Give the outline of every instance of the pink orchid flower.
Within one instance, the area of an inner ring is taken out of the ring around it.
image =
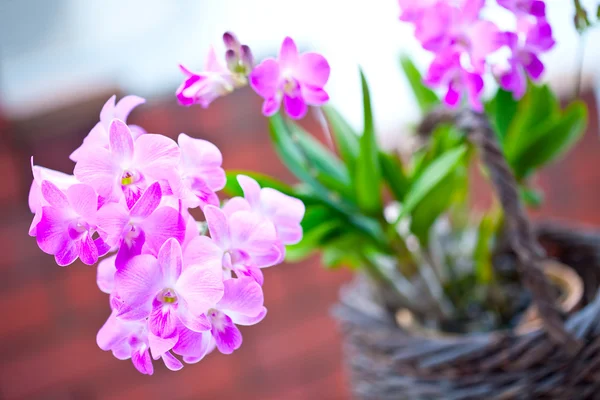
[[[264,98],[262,111],[265,116],[273,116],[279,109],[283,100],[285,112],[293,119],[299,119],[305,116],[309,105],[320,106],[326,103],[330,99],[324,87],[328,80],[330,72],[328,61],[321,55],[313,52],[299,54],[295,43],[290,37],[286,37],[283,42],[277,59],[270,58],[265,60],[255,67],[249,77],[250,84],[257,94]]]
[[[126,122],[129,115],[134,108],[146,102],[144,98],[132,95],[123,97],[115,106],[116,95],[113,95],[104,105],[100,113],[100,120],[90,132],[84,140],[81,146],[70,155],[70,160],[77,162],[81,158],[83,154],[89,151],[95,151],[97,147],[108,148],[109,144],[109,127],[113,119],[118,119]],[[130,128],[134,138],[138,137],[146,132],[140,126],[131,125]]]
[[[131,131],[123,121],[114,118],[109,128],[109,136],[110,144],[109,149],[99,147],[93,152],[89,152],[77,162],[74,171],[75,176],[81,181],[90,185],[105,199],[113,199],[117,200],[124,196],[128,207],[132,207],[139,198],[144,189],[154,182],[160,180],[166,180],[176,169],[179,162],[180,152],[178,147],[172,139],[161,135],[153,134],[146,134],[139,137],[134,141]]]
[[[416,21],[415,37],[420,40],[424,48],[437,53],[446,51],[450,48],[455,52],[465,52],[469,54],[471,63],[476,72],[483,72],[486,57],[501,46],[498,27],[490,21],[480,19],[480,12],[484,4],[484,0],[465,0],[461,3],[451,4],[446,1],[439,2],[423,11],[420,19]]]
[[[261,188],[255,180],[245,175],[238,175],[237,179],[244,192],[244,198],[238,197],[233,198],[226,203],[223,207],[223,211],[229,216],[236,212],[241,210],[252,211],[269,220],[273,223],[276,229],[278,238],[282,243],[287,245],[298,243],[302,237],[302,228],[300,224],[305,212],[305,207],[303,202],[295,198],[291,197],[271,188]]]
[[[63,266],[71,264],[78,258],[87,265],[92,265],[96,263],[99,257],[107,253],[110,249],[101,238],[93,239],[93,235],[96,231],[96,217],[98,198],[91,186],[83,184],[75,184],[69,187],[64,193],[50,181],[43,181],[41,187],[42,195],[47,205],[43,206],[40,220],[36,228],[36,238],[40,249],[48,254],[54,255],[58,265]]]
[[[97,219],[98,225],[102,230],[101,234],[104,239],[111,247],[118,246],[119,248],[115,261],[118,269],[132,257],[146,252],[156,255],[164,242],[171,238],[182,241],[185,233],[185,222],[178,210],[167,206],[160,206],[162,195],[160,184],[156,181],[146,189],[130,210],[123,203],[110,203],[103,206],[98,212]]]
[[[35,237],[36,235],[36,227],[40,220],[42,215],[42,207],[49,205],[43,196],[41,188],[42,182],[46,180],[51,182],[62,191],[65,192],[68,188],[74,184],[79,183],[75,177],[64,173],[39,166],[33,164],[33,156],[31,159],[31,166],[34,179],[30,188],[28,199],[28,204],[31,211],[34,215],[29,231],[29,235]]]
[[[199,263],[184,264],[180,244],[176,239],[168,239],[161,248],[156,259],[153,255],[144,254],[131,258],[123,268],[118,270],[115,276],[115,286],[117,295],[122,304],[119,309],[118,317],[125,320],[137,320],[148,317],[149,331],[159,339],[156,344],[150,343],[155,358],[171,349],[178,342],[178,325],[182,324],[189,329],[198,332],[209,330],[211,326],[205,314],[222,299],[224,291],[223,278],[220,265],[211,261],[195,260]]]
[[[230,354],[241,346],[242,342],[242,335],[236,325],[253,325],[259,322],[265,317],[267,310],[263,305],[264,299],[261,286],[251,278],[247,277],[229,279],[224,281],[224,294],[222,299],[212,308],[208,310],[207,315],[211,324],[211,333],[217,347],[222,354]]]
[[[283,259],[284,253],[283,244],[278,240],[275,228],[271,222],[253,212],[245,211],[238,211],[229,216],[217,207],[206,205],[204,212],[211,237],[200,236],[192,240],[188,246],[185,255],[186,259],[190,257],[197,259],[218,263],[225,271],[227,278],[231,277],[231,272],[235,272],[238,277],[245,276],[252,276],[258,283],[263,284],[263,276],[260,269],[280,263]]]
[[[97,335],[97,343],[100,348],[105,351],[111,351],[116,358],[122,360],[131,359],[134,366],[139,372],[143,374],[152,375],[154,371],[150,351],[153,335],[149,332],[147,320],[141,320],[131,321],[118,318],[118,301],[112,299],[111,303],[112,313]],[[180,370],[184,365],[168,351],[166,351],[154,359],[162,358],[167,368],[173,371]]]
[[[194,73],[182,65],[179,67],[186,77],[186,79],[176,91],[177,98],[181,105],[190,106],[194,104],[200,104],[203,108],[207,108],[212,101],[231,92],[235,89],[236,82],[230,70],[218,61],[215,50],[211,47],[208,54],[204,71],[200,73]]]
[[[504,44],[510,49],[511,55],[508,59],[506,64],[497,64],[492,67],[492,70],[502,88],[512,92],[515,99],[519,99],[525,94],[527,85],[527,75],[534,81],[539,81],[544,70],[544,66],[538,55],[552,48],[555,43],[552,37],[552,31],[550,26],[544,19],[539,19],[534,23],[530,23],[524,20],[519,23],[519,30],[517,33],[511,32],[505,32],[503,35]]]
[[[222,160],[222,154],[215,145],[205,140],[191,138],[183,133],[179,135],[178,142],[181,153],[181,159],[177,170],[172,173],[169,183],[174,195],[183,201],[186,207],[193,208],[200,206],[202,208],[208,204],[219,206],[219,199],[215,192],[222,189],[226,182],[225,171],[221,168]]]
[[[473,109],[477,111],[482,111],[483,107],[480,99],[483,87],[483,80],[481,75],[467,70],[461,65],[459,53],[450,53],[447,52],[438,54],[431,64],[424,79],[425,83],[433,87],[442,86],[447,88],[444,101],[449,107],[457,107],[466,92],[468,102]]]

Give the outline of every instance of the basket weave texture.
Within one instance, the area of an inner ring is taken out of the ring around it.
[[[506,237],[510,250],[516,257],[519,274],[523,286],[530,291],[543,323],[542,327],[526,333],[518,333],[510,330],[458,335],[431,335],[411,333],[399,327],[395,320],[394,312],[381,302],[380,288],[360,276],[349,286],[343,289],[334,313],[341,323],[348,367],[355,396],[361,399],[442,399],[455,400],[478,399],[600,399],[600,297],[598,293],[600,278],[600,234],[569,228],[555,224],[542,224],[533,229],[520,204],[516,183],[488,123],[482,115],[465,112],[453,113],[437,109],[426,117],[420,128],[424,132],[431,131],[438,123],[449,122],[456,124],[479,149],[505,213]],[[556,294],[542,272],[543,264],[549,257],[547,253],[572,268],[583,278],[585,290],[581,308],[569,315],[563,315],[556,306]]]

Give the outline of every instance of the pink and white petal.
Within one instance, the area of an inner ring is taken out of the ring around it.
[[[114,117],[115,103],[116,99],[116,95],[112,95],[106,102],[101,110],[99,117],[100,117],[100,122],[107,128]]]
[[[252,208],[246,199],[242,197],[234,197],[230,199],[223,205],[222,210],[228,218],[234,213],[238,211],[251,211]]]
[[[132,362],[134,366],[140,373],[148,375],[152,375],[154,371],[151,358],[148,350],[144,349],[143,351],[137,351],[133,352],[132,357]]]
[[[213,46],[211,46],[207,55],[207,58],[205,64],[205,70],[211,72],[226,72],[227,70],[219,61],[217,57],[216,52]]]
[[[262,188],[260,195],[260,200],[266,213],[276,221],[279,217],[284,217],[298,223],[301,221],[304,216],[305,210],[305,205],[301,200],[287,195],[271,188]]]
[[[200,179],[193,179],[190,186],[190,191],[196,199],[199,206],[203,209],[207,205],[219,206],[219,201],[218,197],[214,191],[208,186],[204,180]]]
[[[95,244],[98,251],[98,256],[101,257],[107,254],[112,248],[112,247],[105,242],[102,238],[103,237],[97,237],[94,241]]]
[[[132,218],[140,219],[144,219],[151,215],[155,211],[159,205],[161,201],[162,196],[162,192],[161,187],[159,182],[153,182],[144,192],[131,209],[130,214]]]
[[[69,203],[67,197],[55,184],[47,180],[44,180],[41,185],[41,190],[43,197],[48,204],[55,208],[69,208]]]
[[[113,158],[118,164],[124,167],[130,164],[134,154],[134,141],[129,127],[122,121],[116,118],[110,123],[109,130],[110,150]]]
[[[122,98],[117,104],[115,108],[113,113],[113,117],[121,120],[126,122],[129,115],[133,109],[140,105],[145,103],[146,100],[144,98],[133,95],[129,95]]]
[[[299,96],[293,97],[284,95],[283,101],[285,110],[289,117],[293,119],[300,119],[304,117],[308,111],[308,107],[303,98]]]
[[[457,90],[453,84],[451,83],[448,87],[444,100],[445,104],[452,108],[454,108],[458,106],[462,96],[460,90]]]
[[[110,198],[119,178],[120,170],[119,166],[115,163],[110,152],[107,149],[99,148],[92,152],[86,153],[86,156],[79,160],[75,166],[74,173],[77,179],[82,182],[91,185],[97,191],[98,195],[106,198]]]
[[[282,43],[279,53],[278,58],[279,63],[282,69],[289,69],[294,70],[299,62],[299,57],[297,48],[295,43],[292,38],[286,37]]]
[[[95,243],[89,234],[85,234],[80,242],[79,257],[82,262],[87,265],[94,265],[98,260],[98,250]]]
[[[274,241],[268,240],[266,241],[254,241],[251,246],[248,247],[252,262],[257,268],[264,268],[276,265],[282,262],[285,257],[285,248],[281,241]]]
[[[145,232],[146,241],[146,245],[151,254],[157,255],[161,247],[169,238],[174,238],[180,243],[184,240],[186,225],[184,219],[178,211],[170,207],[160,207],[140,224],[141,229]]]
[[[146,134],[139,137],[135,142],[135,147],[134,164],[144,175],[157,179],[168,179],[168,175],[169,171],[176,168],[179,162],[180,156],[180,151],[176,142],[166,136],[155,134]]]
[[[256,208],[260,206],[261,188],[257,181],[250,177],[243,175],[237,175],[237,180],[241,187],[244,193],[245,198],[251,206],[252,208]]]
[[[249,76],[249,81],[250,85],[257,94],[265,99],[275,98],[280,81],[280,65],[274,58],[268,58],[255,67]]]
[[[37,226],[41,219],[42,215],[42,208],[40,205],[38,212],[35,213],[29,228],[29,236],[35,237],[37,234]]]
[[[209,265],[205,264],[204,266],[200,266],[196,265],[187,267],[182,273],[177,282],[175,289],[178,294],[184,299],[190,312],[194,315],[204,314],[220,300],[223,296],[223,279],[222,270],[218,264]]]
[[[132,134],[134,141],[139,137],[142,135],[146,134],[147,132],[145,129],[137,125],[131,124],[128,125]]]
[[[311,86],[302,86],[301,91],[302,97],[308,105],[317,106],[321,106],[329,101],[329,97],[328,93],[324,90],[319,88],[315,88]]]
[[[230,316],[232,312],[237,314],[241,314],[249,316],[254,316],[260,313],[263,307],[264,297],[261,286],[251,278],[247,277],[243,277],[235,279],[229,279],[224,282],[224,295],[217,305],[217,308]]]
[[[99,232],[106,244],[112,247],[116,246],[121,240],[125,226],[128,224],[130,219],[128,211],[124,205],[116,203],[108,203],[98,210],[96,217],[97,224],[99,228]]]
[[[67,266],[73,263],[78,257],[80,253],[81,245],[80,241],[68,241],[65,246],[60,249],[55,255],[55,259],[56,263],[60,266]]]
[[[198,224],[194,218],[188,213],[187,217],[184,217],[186,221],[186,225],[185,234],[183,242],[181,246],[184,255],[188,245],[194,238],[195,238],[200,236],[200,232]],[[185,261],[185,256],[184,259]]]
[[[97,333],[96,341],[100,348],[105,351],[111,350],[115,345],[126,338],[129,332],[124,322],[116,318],[116,311],[113,311],[107,320]]]
[[[273,223],[262,216],[253,212],[243,211],[238,211],[232,215],[229,221],[231,232],[231,236],[232,246],[236,248],[241,248],[250,252],[249,246],[251,247],[255,241],[277,241],[277,233]]]
[[[466,73],[465,82],[465,86],[467,91],[467,95],[469,103],[473,110],[480,112],[483,111],[483,106],[481,101],[481,97],[484,83],[482,78],[480,75],[472,73]]]
[[[161,356],[164,363],[167,368],[172,371],[177,371],[182,369],[183,368],[183,364],[169,352],[166,352]]]
[[[211,332],[217,347],[222,354],[230,354],[241,346],[243,340],[241,333],[232,321],[231,318],[226,315],[221,313],[218,323],[218,327],[214,323]]]
[[[182,253],[180,244],[176,239],[170,238],[163,244],[158,253],[158,261],[165,284],[169,286],[174,285],[182,271]]]
[[[152,307],[150,301],[141,305],[134,306],[130,306],[125,304],[121,304],[118,309],[118,315],[119,319],[125,321],[129,322],[136,321],[144,321],[144,323],[148,323],[146,320],[152,311]]]
[[[120,270],[130,259],[143,253],[144,251],[144,246],[146,242],[146,236],[143,230],[135,230],[131,227],[131,231],[124,234],[124,238],[120,241],[120,246],[117,253],[115,263],[117,270]]]
[[[158,301],[154,300],[153,310],[150,314],[148,321],[149,329],[152,334],[164,339],[171,338],[177,335],[177,328],[179,321],[175,307],[175,306],[166,304],[164,305]],[[156,354],[153,348],[152,350],[154,358],[157,358],[163,352]],[[168,350],[177,342],[176,341],[166,350]]]
[[[183,356],[185,361],[188,363],[194,363],[203,359],[206,354],[208,354],[212,343],[214,343],[210,330],[202,332],[195,332],[185,328],[182,328],[179,333],[179,340],[172,350],[177,354]]]
[[[231,241],[230,228],[227,217],[221,209],[211,205],[207,205],[203,210],[206,220],[211,237],[219,247],[225,249],[229,247]]]
[[[499,29],[492,21],[480,20],[473,24],[470,30],[471,37],[477,39],[471,41],[471,49],[470,53],[472,63],[476,71],[483,73],[485,69],[485,61],[487,56],[501,47],[502,37]]]
[[[29,193],[28,198],[28,203],[31,213],[35,213],[39,206],[41,206],[42,198],[40,183],[39,185],[34,179],[31,184]]]
[[[186,168],[198,169],[203,170],[208,167],[220,167],[222,164],[222,155],[219,149],[212,143],[205,140],[192,138],[184,133],[181,133],[178,138],[178,142],[181,152],[182,162]]]
[[[161,288],[161,280],[160,271],[157,260],[153,256],[144,254],[132,258],[120,269],[115,273],[115,290],[124,304],[132,307],[144,305],[150,305],[152,300]]]
[[[253,316],[249,316],[244,314],[231,312],[229,315],[234,323],[238,325],[249,326],[255,325],[263,320],[267,313],[267,309],[263,306],[259,313]]]
[[[178,309],[178,316],[182,324],[188,329],[195,332],[200,332],[209,331],[211,328],[211,324],[205,314],[193,315],[189,310],[185,301],[180,301]]]
[[[214,240],[206,236],[198,236],[190,241],[184,252],[184,269],[193,265],[197,265],[210,267],[215,265],[219,267],[221,266],[222,259],[224,251],[216,244]]]
[[[48,206],[42,208],[40,212],[41,217],[36,227],[36,238],[39,248],[46,253],[54,255],[59,253],[64,248],[68,246],[71,240],[68,233],[68,226],[70,221],[66,212],[62,209],[58,209]]]
[[[288,245],[297,244],[302,239],[303,233],[303,229],[299,223],[289,223],[291,224],[283,223],[278,223],[276,227],[279,240],[284,244]]]
[[[85,218],[87,222],[93,222],[98,208],[98,196],[92,187],[86,184],[75,184],[68,188],[66,194],[69,203],[78,215]]]
[[[97,284],[100,290],[105,293],[110,294],[114,291],[115,283],[115,275],[117,271],[115,264],[115,260],[116,256],[110,256],[101,261],[98,265],[97,270]]]
[[[524,67],[530,77],[535,81],[539,80],[544,70],[544,66],[540,59],[533,53],[529,53],[529,57],[527,57],[527,62],[523,64]]]
[[[320,54],[312,52],[300,54],[298,64],[295,70],[294,77],[300,81],[303,84],[309,85],[319,89],[323,88],[329,79],[330,71],[330,67],[326,59]]]
[[[266,99],[263,103],[262,110],[263,115],[267,117],[273,116],[274,114],[278,112],[281,104],[281,97],[277,95]]]

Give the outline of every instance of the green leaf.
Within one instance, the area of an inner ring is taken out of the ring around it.
[[[532,131],[532,136],[537,139],[518,155],[518,158],[513,162],[516,178],[521,179],[527,176],[537,168],[559,157],[563,154],[576,143],[579,138],[584,134],[587,121],[587,106],[581,101],[574,101],[564,110],[563,114],[558,121],[541,125],[536,130]]]
[[[495,119],[496,132],[499,138],[500,143],[503,143],[508,131],[509,127],[517,112],[518,106],[518,102],[513,97],[512,93],[499,88],[496,94],[494,103],[495,109],[494,115]]]
[[[297,244],[286,246],[286,261],[291,262],[297,262],[309,256],[315,251],[324,247],[330,242],[346,232],[348,227],[340,219],[330,219],[332,220],[323,221],[319,224],[314,226],[314,228],[304,232],[302,240]]]
[[[521,186],[520,189],[520,194],[521,198],[526,205],[533,208],[538,208],[542,205],[543,201],[543,193],[540,192],[534,189]]]
[[[447,211],[454,202],[456,190],[460,187],[459,183],[461,176],[455,172],[450,174],[438,183],[430,190],[429,195],[425,197],[416,205],[411,213],[411,219],[410,230],[419,240],[422,246],[425,247],[429,244],[429,235],[433,224],[438,218],[442,214]]]
[[[478,234],[473,256],[475,267],[475,276],[478,283],[483,284],[487,284],[491,282],[493,278],[493,273],[492,254],[491,250],[492,246],[492,239],[493,239],[497,224],[497,219],[493,214],[488,214],[481,218],[477,232]]]
[[[289,124],[292,137],[297,143],[303,151],[306,157],[314,168],[336,180],[349,185],[350,182],[347,168],[337,157],[334,153],[329,150],[321,143],[295,123],[291,122]]]
[[[352,174],[352,171],[359,153],[359,136],[337,111],[332,106],[324,106],[323,109],[332,128],[332,135],[338,150],[342,159]]]
[[[558,118],[560,114],[560,110],[558,101],[550,89],[547,85],[539,86],[529,83],[527,91],[525,95],[519,102],[517,108],[517,112],[510,123],[504,139],[504,151],[510,164],[536,139],[534,129],[541,124],[550,123]]]
[[[227,179],[226,184],[223,190],[226,194],[232,197],[237,196],[244,196],[243,191],[237,180],[237,175],[246,175],[256,180],[261,187],[267,187],[275,189],[287,195],[295,197],[298,196],[293,187],[266,175],[251,171],[235,170],[227,170],[226,175]]]
[[[354,186],[357,202],[361,210],[368,214],[374,215],[378,213],[382,210],[381,181],[381,174],[378,156],[378,150],[374,128],[369,88],[362,70],[360,71],[363,95],[364,111],[364,132],[359,141],[360,145],[359,156],[356,163],[356,170]]]
[[[430,164],[411,186],[405,197],[405,201],[402,206],[401,216],[409,215],[418,204],[432,192],[436,185],[448,177],[456,168],[460,163],[467,152],[467,145],[461,145],[461,146],[449,151],[442,155]]]
[[[342,235],[342,236],[329,242],[328,246],[323,251],[322,260],[325,267],[331,269],[346,266],[355,269],[359,268],[361,265],[361,258],[359,252],[363,252],[362,244],[357,236],[347,235]]]
[[[401,202],[403,201],[410,184],[403,167],[402,163],[396,155],[380,152],[379,154],[379,158],[381,165],[381,169],[383,178],[394,197],[397,201]]]
[[[408,81],[412,89],[413,93],[422,112],[424,113],[428,112],[431,108],[439,103],[439,99],[435,93],[424,85],[421,74],[410,58],[405,55],[401,55],[401,66]]]

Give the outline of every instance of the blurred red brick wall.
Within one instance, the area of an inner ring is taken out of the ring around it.
[[[265,271],[265,300],[269,311],[265,320],[258,326],[243,328],[244,343],[241,349],[229,356],[214,353],[197,365],[189,365],[177,373],[170,372],[157,361],[153,377],[140,375],[128,361],[118,361],[110,353],[101,351],[95,343],[95,335],[109,314],[107,296],[98,290],[95,283],[95,268],[78,263],[63,269],[55,265],[52,257],[42,253],[27,233],[31,217],[25,201],[30,183],[29,155],[35,155],[36,164],[69,172],[73,169],[68,156],[94,124],[101,106],[101,100],[74,111],[64,111],[61,115],[11,123],[0,120],[0,273],[0,399],[231,399],[291,400],[300,399],[345,399],[349,397],[342,363],[339,333],[329,311],[336,300],[338,287],[351,276],[347,271],[328,272],[321,268],[316,258],[307,262],[276,267]],[[151,132],[164,133],[174,137],[181,132],[213,141],[223,151],[225,168],[258,170],[289,181],[291,177],[280,164],[270,147],[266,120],[260,116],[260,103],[250,92],[241,91],[216,102],[208,111],[197,107],[187,109],[177,106],[173,98],[151,101],[134,112],[129,121],[143,126]],[[593,111],[588,135],[564,161],[547,169],[538,182],[546,189],[547,201],[543,213],[600,226],[600,213],[596,207],[600,194],[600,178],[597,115]]]

